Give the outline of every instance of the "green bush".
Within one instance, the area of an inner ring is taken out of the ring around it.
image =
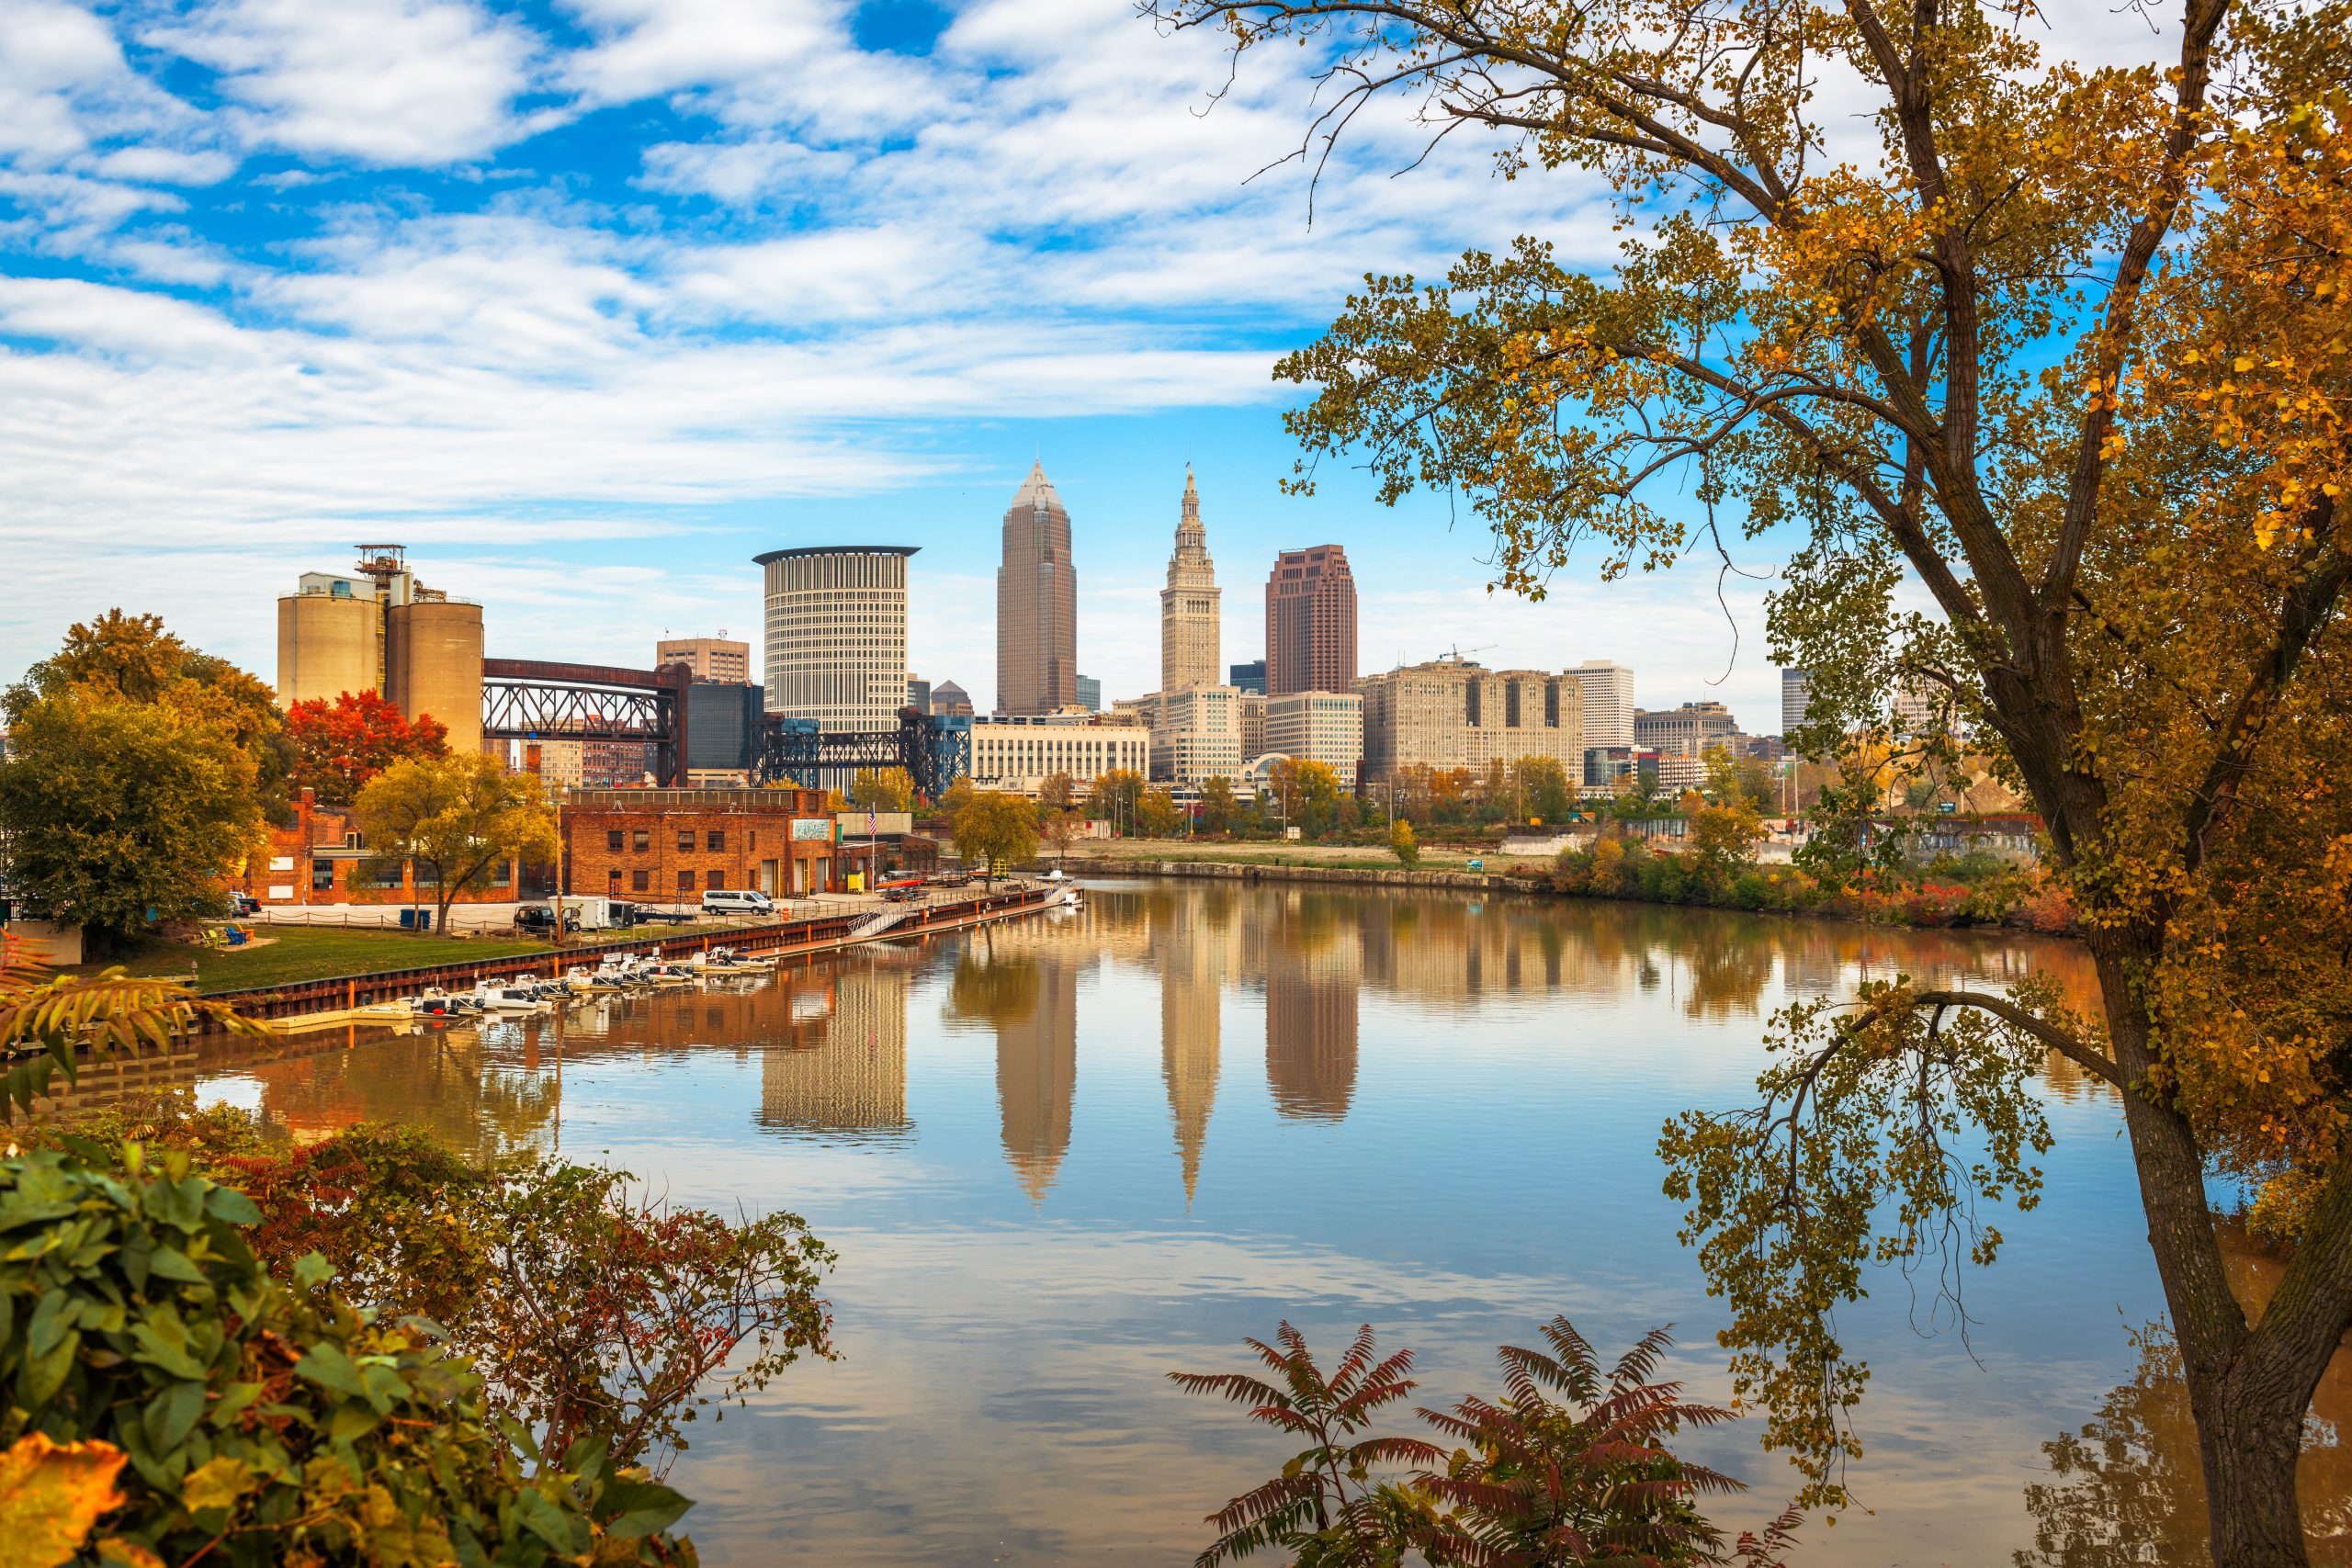
[[[74,1562],[187,1562],[205,1554],[230,1567],[358,1565],[693,1562],[692,1546],[665,1533],[690,1505],[675,1492],[613,1464],[601,1443],[584,1440],[548,1463],[521,1424],[487,1415],[481,1376],[420,1318],[386,1319],[340,1302],[327,1288],[333,1269],[313,1254],[293,1267],[291,1283],[272,1278],[247,1240],[262,1215],[249,1197],[195,1172],[186,1153],[171,1152],[152,1167],[132,1145],[117,1172],[96,1168],[96,1149],[38,1149],[0,1161],[0,1378],[8,1389],[0,1447],[36,1465],[58,1462],[51,1444],[74,1445],[73,1459],[121,1466],[92,1544]]]

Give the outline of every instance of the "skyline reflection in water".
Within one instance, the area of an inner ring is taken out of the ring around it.
[[[1659,1322],[1679,1324],[1671,1371],[1708,1398],[1726,1393],[1711,1303],[1659,1190],[1657,1130],[1676,1110],[1744,1103],[1760,1064],[1762,1015],[1789,999],[1896,974],[1995,987],[2047,968],[2081,1005],[2096,996],[2080,952],[2061,943],[1619,905],[1195,885],[1102,884],[1081,912],[818,960],[692,992],[600,999],[564,1017],[454,1028],[208,1072],[204,1087],[307,1140],[366,1120],[409,1120],[474,1153],[526,1143],[621,1165],[679,1201],[800,1212],[842,1258],[831,1283],[844,1361],[794,1371],[699,1438],[676,1477],[703,1504],[688,1521],[709,1562],[771,1561],[783,1545],[815,1561],[863,1563],[1188,1562],[1205,1541],[1200,1517],[1287,1456],[1227,1413],[1173,1393],[1164,1372],[1238,1366],[1239,1340],[1291,1317],[1327,1348],[1363,1321],[1420,1352],[1421,1404],[1491,1387],[1492,1348],[1564,1310],[1608,1353]],[[2148,1373],[2122,1328],[2160,1310],[2111,1095],[2057,1063],[2044,1081],[2058,1143],[2041,1209],[2003,1222],[2008,1251],[1970,1284],[1972,1342],[1914,1333],[1900,1276],[1880,1276],[1844,1326],[1877,1372],[1860,1416],[1868,1454],[1850,1478],[1868,1512],[1807,1527],[1801,1563],[1986,1562],[2035,1546],[2026,1487],[2054,1483],[2043,1444],[2092,1420]],[[1715,1514],[1734,1529],[1772,1515],[1796,1479],[1745,1425],[1694,1438],[1690,1452],[1754,1483]]]

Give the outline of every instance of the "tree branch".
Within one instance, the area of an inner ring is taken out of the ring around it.
[[[2115,1062],[2007,998],[1991,993],[1960,990],[1914,992],[1914,1003],[1933,1008],[1937,1018],[1948,1008],[1967,1007],[1988,1012],[2029,1035],[2118,1089],[2129,1088]]]

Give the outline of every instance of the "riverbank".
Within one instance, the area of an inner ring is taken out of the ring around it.
[[[1069,856],[1073,873],[1335,884],[1589,899],[1819,918],[1922,929],[1979,927],[2053,935],[2075,935],[2074,909],[2060,892],[2034,874],[2016,872],[1996,882],[1971,885],[1871,874],[1846,889],[1824,890],[1802,871],[1789,866],[1737,865],[1711,878],[1700,873],[1690,856],[1612,840],[1589,851],[1555,858],[1422,856],[1453,863],[1409,867],[1350,846],[1219,846],[1182,840],[1091,845]],[[1491,869],[1467,870],[1471,858],[1482,858]]]

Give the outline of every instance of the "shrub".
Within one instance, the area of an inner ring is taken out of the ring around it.
[[[261,1214],[248,1197],[194,1172],[187,1153],[169,1153],[152,1168],[134,1145],[113,1173],[64,1150],[40,1149],[0,1161],[0,1375],[12,1392],[0,1428],[14,1481],[31,1495],[78,1495],[103,1540],[75,1562],[187,1562],[211,1552],[232,1568],[286,1562],[316,1564],[693,1562],[692,1547],[665,1534],[689,1505],[677,1494],[615,1463],[602,1444],[582,1441],[548,1464],[521,1426],[493,1418],[474,1368],[435,1342],[431,1324],[365,1314],[331,1293],[332,1268],[313,1254],[296,1264],[290,1283],[272,1279],[247,1242]]]

